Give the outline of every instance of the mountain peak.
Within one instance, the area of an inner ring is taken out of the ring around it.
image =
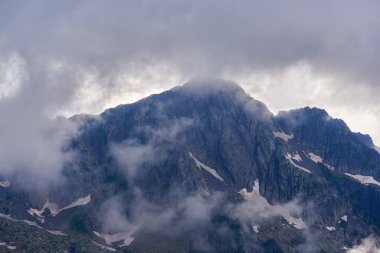
[[[181,86],[174,88],[176,89],[187,92],[192,94],[205,95],[219,93],[241,93],[245,94],[245,92],[238,84],[234,82],[221,79],[213,79],[210,78],[206,79],[195,79],[190,81],[186,83]]]
[[[277,116],[279,117],[283,117],[296,116],[296,115],[301,116],[302,114],[302,116],[322,118],[331,118],[331,117],[327,112],[326,110],[319,108],[315,107],[311,107],[307,106],[307,107],[296,109],[295,109],[288,111],[280,111]]]

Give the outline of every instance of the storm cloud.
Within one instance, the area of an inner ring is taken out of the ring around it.
[[[267,104],[273,112],[307,105],[323,107],[335,117],[343,118],[353,130],[371,134],[380,144],[380,99],[379,73],[380,63],[380,3],[376,1],[300,1],[206,1],[149,1],[103,1],[99,0],[89,1],[0,1],[0,109],[2,125],[0,136],[13,149],[1,148],[0,160],[9,172],[14,167],[23,167],[11,162],[13,156],[20,152],[30,155],[39,142],[43,150],[56,151],[51,157],[56,158],[49,167],[59,167],[66,158],[62,157],[61,148],[67,136],[53,145],[46,137],[51,120],[60,113],[67,116],[77,113],[98,113],[108,107],[135,101],[149,94],[161,91],[195,78],[213,77],[237,81],[251,95]],[[39,156],[31,155],[37,167],[41,167],[37,160]],[[31,159],[26,159],[26,165]]]

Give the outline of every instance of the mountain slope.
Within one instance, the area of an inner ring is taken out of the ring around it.
[[[36,222],[41,230],[60,231],[69,239],[75,236],[79,242],[71,243],[71,251],[82,250],[93,252],[88,243],[103,249],[131,252],[341,252],[371,234],[379,235],[380,215],[377,207],[380,199],[380,155],[375,150],[370,137],[351,132],[343,121],[331,118],[323,109],[305,108],[273,115],[264,104],[251,98],[237,84],[221,81],[193,82],[130,104],[110,109],[97,116],[76,116],[69,120],[82,122],[80,134],[72,139],[70,150],[76,154],[75,160],[64,168],[65,186],[50,189],[49,200],[21,191],[12,185],[0,188],[0,211],[6,221],[23,220]],[[28,240],[15,242],[20,249]],[[62,249],[68,250],[68,244],[63,244]]]

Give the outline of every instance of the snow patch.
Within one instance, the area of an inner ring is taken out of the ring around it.
[[[294,161],[302,161],[302,160],[299,155],[298,153],[294,156],[290,155],[292,154],[287,153],[287,155],[285,157],[293,166],[302,170],[308,173],[311,173],[311,171],[301,166],[297,165]]]
[[[31,226],[33,226],[40,229],[44,229],[35,222],[27,220],[23,220],[21,221]]]
[[[365,185],[372,184],[380,186],[380,182],[376,181],[372,176],[368,176],[358,175],[360,174],[355,175],[348,173],[346,173],[344,174],[355,179],[361,183]]]
[[[302,218],[296,218],[290,215],[290,213],[286,210],[288,212],[283,212],[282,216],[287,220],[289,224],[294,226],[295,228],[299,229],[303,229],[307,228],[306,224],[303,222]]]
[[[318,163],[323,163],[323,158],[322,158],[319,156],[311,152],[307,155],[309,155],[309,157],[313,162]]]
[[[9,215],[8,215],[1,213],[0,214],[0,218],[4,218],[11,221],[16,222],[21,222],[26,224],[30,226],[36,227],[36,228],[44,230],[52,234],[57,235],[63,236],[67,236],[67,234],[65,234],[59,231],[52,231],[44,228],[37,224],[36,222],[27,220],[21,220],[13,218]]]
[[[294,136],[292,132],[291,135],[289,135],[285,133],[282,131],[280,132],[273,132],[274,136],[277,138],[279,138],[285,141],[285,142],[289,142],[288,141],[294,138]]]
[[[306,224],[303,222],[302,218],[297,218],[292,216],[287,208],[279,205],[273,205],[269,204],[267,200],[260,194],[259,180],[257,178],[254,182],[253,190],[249,193],[246,188],[244,188],[240,191],[239,192],[243,197],[245,200],[255,204],[256,205],[262,207],[264,216],[270,213],[278,216],[282,216],[288,223],[298,229],[302,229],[307,228]]]
[[[2,180],[4,181],[0,181],[0,187],[6,188],[10,186],[10,182],[7,180]]]
[[[27,211],[29,214],[38,219],[43,223],[46,215],[45,212],[48,210],[50,212],[50,216],[55,216],[57,215],[64,210],[66,210],[74,207],[79,206],[87,205],[91,201],[91,197],[92,196],[88,195],[85,197],[79,198],[79,199],[60,209],[58,205],[47,200],[41,210],[38,210],[33,208],[29,208]]]
[[[78,206],[81,206],[86,205],[91,202],[91,197],[92,196],[88,195],[85,197],[79,198],[79,199],[64,207],[59,210],[57,214],[62,211],[68,209]]]
[[[47,230],[48,232],[54,235],[65,236],[66,236],[68,235],[60,231],[51,230]]]
[[[117,249],[107,246],[103,245],[91,240],[92,243],[97,246],[101,248],[101,249],[105,249],[106,250],[115,252],[116,250]]]
[[[132,233],[134,232],[121,232],[113,234],[105,234],[94,231],[93,232],[94,234],[99,237],[103,239],[107,245],[112,245],[112,243],[123,241],[123,244],[119,247],[128,246],[134,241],[134,237],[132,237]]]
[[[40,229],[43,229],[50,233],[54,235],[65,236],[66,236],[68,235],[60,231],[49,230],[42,227],[35,222],[27,220],[21,220],[25,223],[31,226],[33,226]]]
[[[258,231],[259,227],[258,225],[252,225],[252,227],[255,233],[259,233],[259,229]]]
[[[10,250],[14,250],[18,248],[16,246],[8,245],[8,244],[4,242],[0,242],[0,246],[3,246]]]
[[[298,153],[297,151],[296,154],[293,156],[291,156],[292,159],[298,161],[299,162],[303,161],[301,157]]]
[[[327,168],[333,171],[336,169],[332,166],[328,164],[324,163],[323,163]]]
[[[244,188],[238,192],[243,196],[243,197],[245,200],[256,203],[259,205],[267,207],[271,207],[271,206],[263,196],[261,196],[260,192],[259,181],[257,178],[254,182],[253,190],[250,192],[245,188]]]
[[[224,179],[219,175],[215,169],[211,168],[204,164],[194,157],[194,156],[190,151],[189,153],[190,157],[195,161],[196,165],[199,169],[203,169],[210,173],[211,174],[216,178],[221,181],[224,182]]]
[[[44,215],[45,211],[47,210],[49,211],[51,216],[54,216],[58,214],[59,212],[59,208],[57,204],[49,202],[49,200],[45,202],[41,210],[38,210],[33,208],[29,208],[27,211],[28,213],[34,217],[36,217],[42,223],[44,223]]]
[[[333,171],[334,170],[336,169],[332,166],[326,163],[323,163],[323,158],[322,158],[319,156],[311,152],[306,155],[314,162],[317,163],[321,163],[327,167],[329,169]]]
[[[335,227],[326,226],[326,229],[329,231],[335,231],[336,230]]]
[[[12,218],[10,215],[5,215],[7,214],[0,213],[0,218],[4,218],[9,220],[12,221],[17,221],[17,220]]]

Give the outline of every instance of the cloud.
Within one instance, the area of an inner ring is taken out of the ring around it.
[[[308,106],[326,109],[334,118],[340,118],[344,120],[354,132],[370,133],[376,143],[380,143],[380,132],[377,130],[380,123],[379,112],[380,102],[376,97],[379,93],[377,85],[367,85],[363,83],[354,82],[326,74],[327,73],[320,73],[307,62],[300,62],[285,68],[284,70],[273,72],[257,71],[245,76],[236,77],[237,82],[242,84],[249,94],[253,94],[255,98],[265,102],[270,109],[275,113],[284,110],[288,110]]]
[[[239,82],[250,94],[268,104],[270,109],[275,111],[308,105],[324,107],[335,117],[342,117],[354,130],[372,134],[379,146],[380,106],[379,63],[380,39],[379,33],[380,23],[378,14],[379,2],[372,0],[360,1],[326,0],[315,2],[297,0],[289,2],[241,1],[237,4],[228,0],[216,1],[126,1],[116,0],[111,2],[99,1],[19,1],[0,1],[0,107],[3,129],[0,137],[5,139],[2,157],[2,170],[11,171],[14,166],[20,168],[27,164],[42,168],[44,172],[59,171],[59,165],[65,160],[60,151],[61,141],[52,144],[45,138],[51,125],[51,119],[60,114],[70,115],[74,113],[98,113],[107,107],[136,100],[146,95],[164,90],[193,78],[206,76],[224,78]],[[51,161],[45,164],[35,162],[40,155],[36,154],[37,149],[42,150]],[[18,164],[15,155],[19,152],[23,164]]]
[[[194,123],[194,120],[189,118],[179,118],[181,119],[169,120],[164,119],[165,125],[154,128],[150,126],[139,127],[136,131],[138,135],[143,136],[144,142],[136,137],[132,137],[120,143],[112,143],[110,146],[110,153],[112,157],[114,157],[121,168],[129,179],[133,179],[142,167],[152,165],[165,159],[167,155],[163,147],[164,143],[171,143],[176,142],[177,144],[181,142],[181,133]],[[162,119],[165,117],[159,113],[157,115]],[[160,105],[156,106],[160,108]]]
[[[0,58],[4,60],[0,65],[0,113],[1,117],[0,126],[0,176],[10,179],[12,185],[25,190],[33,190],[44,191],[51,186],[62,184],[64,180],[61,174],[63,167],[72,161],[74,153],[67,150],[71,138],[77,134],[79,122],[74,122],[61,117],[56,117],[54,113],[61,107],[65,107],[73,94],[72,89],[75,85],[76,77],[68,72],[67,69],[56,66],[55,75],[38,72],[39,65],[31,67],[20,54],[14,52],[10,53],[5,52]]]
[[[128,140],[120,144],[113,144],[111,147],[111,152],[113,157],[115,157],[120,166],[125,169],[128,177],[134,177],[137,171],[142,165],[149,164],[155,161],[160,160],[156,156],[156,151],[152,145],[148,144],[144,145],[135,140]]]
[[[252,226],[253,225],[257,225],[265,221],[274,217],[281,217],[285,219],[288,223],[293,225],[299,229],[304,229],[308,227],[306,225],[300,217],[302,213],[303,209],[301,202],[301,199],[297,198],[287,203],[281,204],[271,204],[261,195],[260,191],[259,180],[255,180],[253,185],[252,191],[248,192],[246,188],[242,189],[239,193],[243,196],[245,201],[236,204],[232,204],[228,207],[228,211],[231,217],[237,219],[246,225]]]
[[[249,201],[244,202],[239,205],[233,206],[231,214],[234,218],[235,217],[244,223],[249,224],[261,223],[267,219],[269,220],[274,217],[285,217],[290,220],[296,221],[297,220],[291,217],[299,217],[301,214],[303,209],[301,205],[298,200],[295,200],[290,202],[283,205],[278,204],[274,205],[270,205],[261,203],[256,201],[251,202]]]
[[[353,246],[353,248],[347,250],[347,253],[376,253],[380,251],[380,244],[378,239],[372,236],[369,236],[362,241],[361,244]]]
[[[165,236],[173,238],[192,232],[197,239],[193,242],[195,248],[206,250],[210,247],[203,237],[203,233],[208,230],[203,230],[211,225],[211,218],[221,200],[221,194],[207,197],[196,194],[189,195],[182,192],[182,199],[178,199],[176,203],[166,206],[154,204],[148,201],[143,198],[139,189],[135,188],[135,198],[128,205],[119,197],[114,197],[104,202],[98,214],[99,220],[102,225],[102,231],[108,235],[123,234],[130,238],[134,238],[139,232],[158,233]]]
[[[189,193],[179,189],[173,189],[170,195],[176,198],[171,198],[171,202],[164,205],[160,204],[154,204],[143,197],[142,191],[138,188],[134,188],[134,200],[126,201],[118,197],[114,197],[104,202],[99,213],[99,219],[102,223],[102,229],[104,233],[115,234],[123,234],[129,237],[136,237],[141,231],[157,233],[174,238],[178,236],[185,235],[189,238],[194,239],[195,247],[205,251],[216,251],[206,240],[208,231],[222,237],[232,233],[229,227],[214,223],[216,215],[219,217],[224,216],[232,221],[239,222],[246,233],[251,233],[251,229],[252,225],[262,225],[273,220],[275,218],[283,217],[297,227],[302,226],[304,235],[307,240],[304,244],[298,245],[306,249],[315,249],[315,245],[312,244],[312,239],[314,238],[304,226],[302,219],[296,218],[300,216],[303,210],[303,207],[298,199],[282,204],[270,205],[262,196],[258,196],[256,191],[247,194],[255,196],[244,201],[233,203],[229,202],[230,195],[220,192],[214,192],[211,194],[205,194],[201,191]],[[247,247],[259,247],[259,245],[247,245]]]
[[[1,141],[0,150],[0,176],[9,178],[12,184],[20,188],[30,190],[43,190],[52,185],[57,185],[63,182],[61,172],[65,165],[72,161],[74,153],[68,151],[69,140],[77,133],[78,127],[76,123],[61,117],[55,118],[50,117],[48,112],[57,102],[54,92],[46,90],[44,86],[28,86],[28,83],[23,82],[21,88],[17,88],[12,94],[0,100],[0,114],[2,118],[0,122],[0,137]]]
[[[16,188],[27,190],[40,190],[44,191],[51,186],[57,186],[63,183],[64,179],[61,173],[65,165],[74,161],[75,153],[66,150],[70,139],[77,131],[77,125],[64,119],[51,120],[37,116],[38,121],[31,120],[16,110],[14,115],[7,115],[1,123],[0,137],[2,141],[0,148],[0,175],[9,179]]]
[[[340,0],[311,2],[298,0],[289,2],[240,1],[238,5],[230,1],[159,1],[124,1],[116,0],[111,3],[102,1],[74,1],[56,2],[39,0],[31,2],[19,1],[1,1],[0,41],[4,53],[14,52],[22,57],[29,72],[38,72],[42,75],[58,76],[60,71],[51,66],[63,66],[82,80],[80,87],[75,87],[75,94],[71,105],[65,108],[66,113],[82,111],[99,112],[107,106],[133,101],[152,92],[160,91],[192,78],[202,76],[220,77],[242,82],[248,90],[252,90],[251,95],[266,98],[264,102],[272,104],[275,111],[293,106],[320,105],[332,110],[336,115],[347,119],[358,129],[363,129],[374,134],[376,127],[368,127],[358,123],[362,113],[376,126],[380,124],[376,119],[380,114],[372,109],[378,107],[379,81],[379,33],[380,20],[377,11],[379,3],[373,0],[366,0],[361,2]]]
[[[137,230],[137,226],[131,223],[126,217],[123,208],[122,204],[122,200],[118,197],[114,197],[107,200],[103,203],[99,212],[99,218],[102,222],[100,223],[104,226],[102,228],[105,233],[113,234],[119,232],[125,232],[132,233]]]

